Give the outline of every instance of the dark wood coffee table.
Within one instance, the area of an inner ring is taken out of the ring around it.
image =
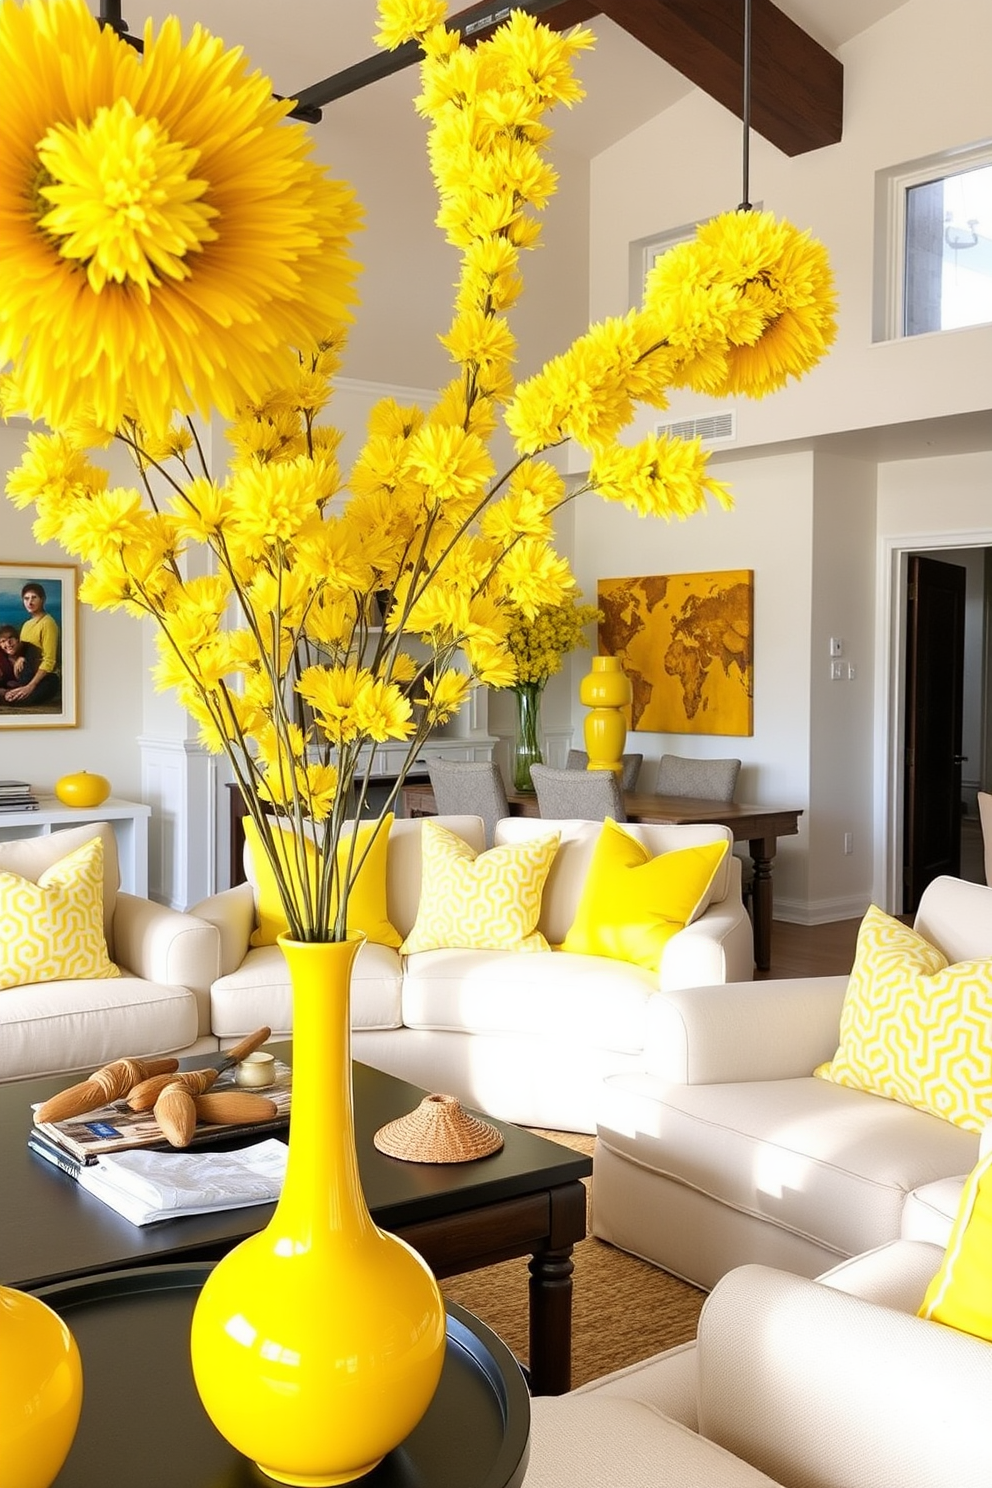
[[[504,1148],[490,1157],[458,1165],[412,1164],[387,1157],[375,1149],[372,1138],[379,1127],[417,1107],[424,1090],[357,1062],[354,1066],[356,1137],[364,1190],[375,1222],[412,1243],[441,1279],[518,1256],[529,1255],[529,1373],[533,1394],[560,1394],[570,1387],[571,1357],[572,1247],[586,1232],[586,1192],[581,1180],[592,1172],[591,1158],[504,1122],[494,1121],[505,1137]],[[63,1076],[0,1084],[0,1190],[3,1194],[3,1218],[0,1222],[0,1282],[25,1289],[126,1267],[216,1259],[234,1244],[264,1226],[273,1211],[269,1205],[185,1218],[135,1227],[26,1146],[32,1105],[73,1082]],[[279,1058],[292,1064],[291,1044],[270,1045]]]

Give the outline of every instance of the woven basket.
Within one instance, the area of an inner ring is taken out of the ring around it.
[[[459,1163],[491,1155],[503,1146],[503,1136],[496,1127],[466,1112],[455,1097],[447,1094],[429,1094],[414,1111],[385,1125],[372,1138],[377,1149],[385,1154],[405,1161],[425,1163]]]

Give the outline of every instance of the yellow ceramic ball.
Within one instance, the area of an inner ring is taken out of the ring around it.
[[[65,805],[72,807],[92,807],[100,805],[109,796],[111,789],[110,782],[101,775],[84,771],[80,771],[65,776],[56,782],[54,789],[56,797]]]

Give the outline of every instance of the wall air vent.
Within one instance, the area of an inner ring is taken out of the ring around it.
[[[699,417],[656,424],[655,435],[687,439],[700,438],[704,447],[736,442],[736,409],[729,409],[712,414]]]

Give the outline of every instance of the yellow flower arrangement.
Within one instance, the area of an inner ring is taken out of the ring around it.
[[[198,26],[184,45],[175,19],[145,30],[143,54],[97,23],[80,0],[0,0],[0,363],[7,363],[0,408],[49,425],[32,435],[6,489],[17,506],[35,505],[38,542],[57,540],[87,567],[80,594],[91,606],[151,618],[158,630],[157,686],[175,689],[209,748],[226,753],[277,878],[292,937],[309,942],[344,938],[348,889],[362,863],[338,855],[349,811],[362,811],[377,744],[403,740],[409,765],[430,730],[456,713],[475,685],[512,686],[521,674],[510,636],[515,618],[567,611],[576,584],[552,543],[553,512],[572,494],[544,453],[573,438],[591,453],[588,488],[646,514],[683,518],[728,494],[708,473],[699,443],[650,438],[627,448],[616,441],[639,401],[663,408],[669,385],[762,395],[808,370],[834,337],[834,296],[825,251],[768,213],[726,214],[658,263],[641,309],[593,327],[534,377],[513,386],[514,341],[506,316],[520,294],[519,254],[539,241],[538,219],[557,181],[545,157],[547,109],[582,98],[571,63],[593,40],[585,29],[561,36],[519,12],[475,48],[445,29],[440,0],[381,0],[379,44],[419,43],[424,55],[417,108],[430,122],[429,159],[440,197],[438,223],[462,256],[453,320],[443,338],[456,372],[428,412],[383,400],[371,414],[366,443],[346,478],[335,459],[339,435],[322,421],[343,352],[358,270],[349,246],[361,219],[352,191],[310,160],[311,142],[263,77]],[[193,414],[227,418],[232,454],[226,476],[210,474]],[[115,488],[92,452],[116,440],[134,456],[135,485]],[[517,442],[513,469],[498,474],[487,443],[501,417]],[[321,871],[304,872],[303,838],[316,836]],[[274,830],[273,807],[294,831]],[[373,596],[387,596],[382,627]]]
[[[530,620],[521,613],[513,617],[506,641],[516,663],[516,684],[536,684],[542,688],[550,677],[561,670],[565,656],[577,647],[589,645],[583,628],[600,619],[602,614],[596,607],[568,601],[559,605],[541,606]]]

